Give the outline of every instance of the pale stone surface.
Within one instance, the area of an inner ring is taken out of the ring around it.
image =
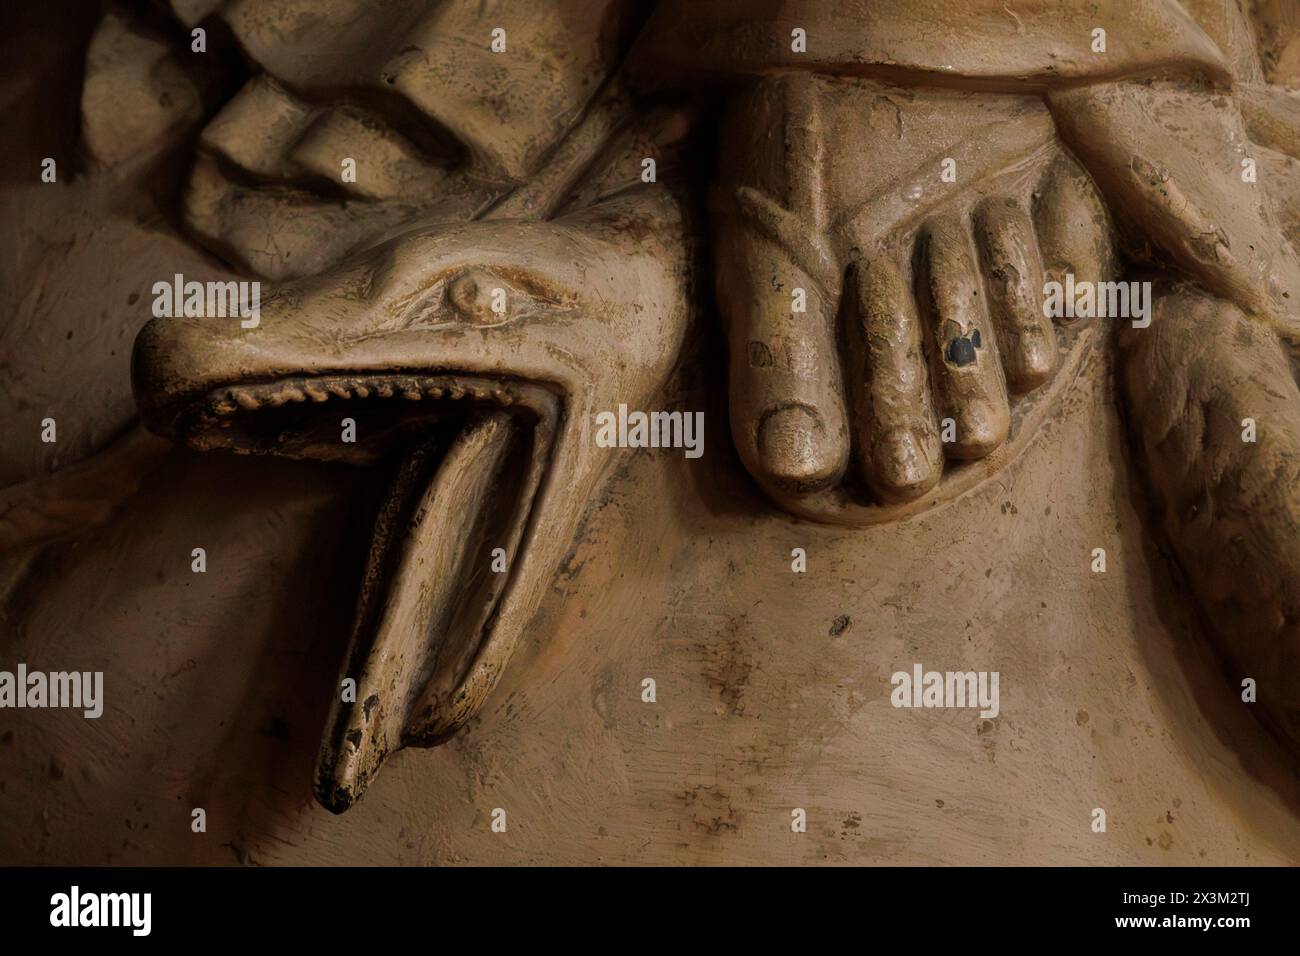
[[[174,1],[175,30],[164,35],[117,14],[76,36],[31,42],[86,56],[79,152],[21,112],[21,178],[4,181],[4,439],[0,478],[0,665],[105,671],[104,717],[59,710],[0,711],[0,861],[18,863],[1297,863],[1300,859],[1300,550],[1300,391],[1296,380],[1300,135],[1292,56],[1296,25],[1285,4],[1157,0],[1050,8],[1035,2],[661,3],[645,25],[631,3],[453,4],[346,0]],[[1065,279],[1154,279],[1151,327],[1045,320],[1036,290]],[[596,415],[622,406],[704,412],[704,454],[602,448],[593,436]],[[999,713],[891,707],[891,674],[922,668],[999,672]],[[264,283],[259,318],[149,317],[153,283],[174,276]],[[189,26],[212,26],[211,73],[241,78],[214,104],[186,47]],[[59,154],[59,183],[39,183],[39,158]],[[28,58],[31,90],[62,69]],[[39,442],[46,411],[59,419],[59,443]],[[1106,57],[1090,47],[1099,17],[1109,29]],[[1258,681],[1259,704],[1241,703],[1242,677]],[[190,832],[192,808],[207,810],[208,833]]]

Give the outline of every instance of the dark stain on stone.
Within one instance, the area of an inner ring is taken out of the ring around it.
[[[975,363],[977,358],[976,352],[982,345],[980,331],[976,328],[967,335],[959,335],[950,340],[946,350],[947,361],[954,366],[963,367]]]
[[[736,832],[739,828],[740,818],[727,793],[722,789],[712,785],[699,785],[678,795],[678,800],[692,812],[692,823],[699,830],[711,836],[718,836],[725,832]]]
[[[722,702],[731,714],[738,716],[743,715],[745,707],[743,695],[753,667],[746,641],[740,632],[745,626],[745,617],[742,615],[729,620],[726,630],[728,637],[704,649],[705,658],[703,675],[709,687],[718,692]]]

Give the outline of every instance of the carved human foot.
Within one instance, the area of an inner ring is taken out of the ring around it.
[[[644,408],[675,364],[687,321],[684,278],[689,255],[676,202],[660,187],[636,187],[600,204],[553,222],[493,221],[414,232],[370,252],[337,274],[280,288],[265,300],[257,329],[219,320],[158,319],[145,328],[136,345],[134,378],[138,399],[150,427],[201,449],[219,448],[392,467],[391,489],[379,515],[362,585],[352,642],[318,766],[317,796],[326,807],[341,813],[363,793],[387,755],[406,745],[433,745],[449,736],[475,713],[503,670],[562,558],[613,454],[582,440],[594,413],[623,404]]]
[[[989,242],[1000,230],[1026,236],[1023,213],[1004,213],[998,226],[976,213],[974,245],[959,218],[942,218],[899,247],[845,233],[841,204],[865,183],[892,183],[874,167],[896,150],[909,158],[891,193],[918,197],[908,176],[958,157],[952,144],[918,129],[902,96],[884,91],[863,102],[864,77],[931,90],[938,86],[1042,95],[1061,144],[1087,172],[1070,174],[1084,200],[1061,204],[1066,236],[1101,254],[1061,257],[1078,277],[1081,263],[1110,261],[1098,192],[1115,220],[1127,266],[1165,280],[1151,306],[1164,328],[1132,328],[1125,338],[1126,391],[1146,479],[1162,504],[1161,524],[1206,610],[1210,634],[1239,677],[1263,675],[1271,723],[1299,742],[1296,558],[1296,363],[1300,326],[1300,262],[1281,236],[1300,237],[1300,109],[1294,95],[1267,88],[1246,15],[1236,4],[1136,2],[1114,5],[977,2],[947,11],[894,1],[767,5],[769,30],[753,28],[754,12],[708,6],[694,18],[700,45],[675,44],[665,26],[686,17],[685,4],[668,0],[651,23],[646,47],[687,71],[748,77],[751,92],[732,100],[732,126],[723,134],[722,199],[717,208],[719,298],[731,328],[733,434],[744,462],[770,496],[790,511],[819,520],[856,522],[906,514],[981,475],[972,464],[942,468],[931,428],[947,403],[954,425],[962,408],[945,382],[963,360],[969,446],[945,448],[945,458],[984,454],[1007,433],[1025,435],[999,384],[1032,386],[1042,373],[1046,349],[1008,350],[1005,345],[1043,342],[1049,326],[1031,324],[1019,294],[1036,271],[1030,242]],[[1030,154],[1044,140],[1031,124],[1005,126],[990,148],[972,150],[996,176],[996,145],[1010,143]],[[1011,322],[947,322],[943,313],[972,312],[979,293]],[[1033,206],[1042,261],[1050,262],[1041,211],[1053,209],[1044,189]],[[1245,441],[1252,408],[1268,418],[1269,442]],[[974,331],[1004,354],[980,367]],[[802,287],[806,313],[779,299]],[[902,219],[883,205],[871,225]],[[879,501],[893,506],[862,508],[862,488]],[[857,98],[846,119],[836,103]],[[906,310],[915,292],[919,323]],[[959,110],[944,118],[963,126]]]
[[[730,333],[732,435],[747,467],[771,497],[797,514],[840,523],[876,522],[959,491],[990,468],[953,467],[988,457],[1012,436],[1028,437],[1039,397],[1030,397],[1065,365],[1071,366],[1082,349],[1078,327],[1060,327],[1043,311],[1045,281],[1092,283],[1113,273],[1108,219],[1090,180],[1058,143],[1050,114],[1037,98],[939,92],[917,93],[873,83],[791,73],[759,81],[730,103],[721,143],[722,180],[715,201],[718,298]],[[844,143],[871,144],[847,152]]]

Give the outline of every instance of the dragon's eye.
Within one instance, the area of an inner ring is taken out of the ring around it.
[[[567,310],[572,304],[572,297],[553,289],[541,279],[521,273],[512,273],[508,278],[499,271],[483,268],[471,267],[441,276],[420,298],[420,304],[414,311],[420,314],[423,322],[461,321],[480,326],[491,326],[515,320]]]
[[[495,277],[480,270],[470,270],[457,275],[449,280],[446,290],[446,303],[466,320],[477,325],[490,325],[508,319],[510,312],[512,290],[499,282],[495,281]]]
[[[436,277],[421,289],[393,303],[392,308],[402,327],[427,327],[451,324],[466,324],[478,327],[490,327],[522,319],[539,318],[569,311],[576,306],[576,297],[547,277],[517,269],[470,266],[450,270]]]

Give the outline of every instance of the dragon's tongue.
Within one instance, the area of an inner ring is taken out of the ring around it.
[[[494,411],[471,418],[431,475],[432,447],[419,448],[403,463],[377,521],[345,674],[356,681],[355,699],[336,702],[318,769],[317,791],[326,806],[341,812],[359,796],[387,753],[406,743],[434,735],[447,697],[468,668],[508,574],[492,572],[493,548],[513,554],[521,528],[517,516],[526,468],[518,465],[523,427],[506,412]]]

